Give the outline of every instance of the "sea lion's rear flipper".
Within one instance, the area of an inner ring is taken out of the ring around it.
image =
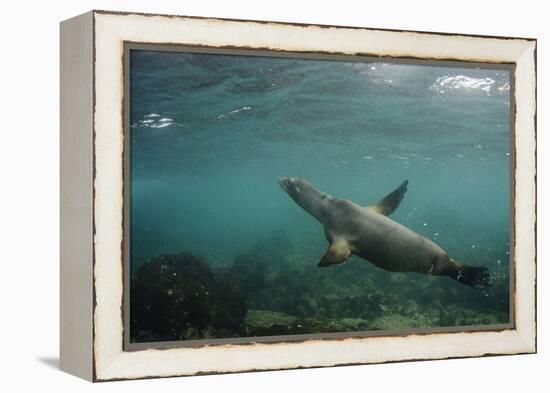
[[[347,260],[352,254],[348,243],[344,240],[337,240],[332,242],[324,256],[321,259],[317,267],[324,267],[341,264],[347,261]]]
[[[487,267],[479,266],[472,266],[459,263],[451,259],[452,267],[447,273],[451,278],[465,285],[473,287],[477,289],[486,289],[491,287],[490,280],[490,274]]]
[[[379,213],[387,216],[391,214],[396,210],[403,198],[407,190],[408,180],[405,180],[401,185],[374,205],[367,207]]]
[[[462,265],[461,269],[455,274],[450,277],[463,284],[473,287],[477,289],[486,289],[491,287],[490,280],[490,275],[488,269],[485,267]]]

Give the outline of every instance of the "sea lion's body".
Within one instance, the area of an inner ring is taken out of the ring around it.
[[[431,267],[431,261],[436,258],[440,258],[446,254],[441,248],[431,241],[383,215],[345,200],[334,200],[327,202],[326,233],[327,239],[330,243],[339,237],[344,237],[347,241],[353,254],[369,261],[382,269],[394,272],[416,272],[427,273]],[[342,219],[345,215],[348,219]]]
[[[407,189],[408,182],[404,182],[395,190],[375,205],[363,207],[347,200],[334,198],[320,191],[303,179],[291,178],[281,178],[280,186],[305,210],[317,219],[325,227],[325,235],[330,245],[328,250],[319,263],[319,266],[328,266],[342,264],[352,255],[356,255],[387,271],[394,272],[414,272],[435,275],[446,275],[464,284],[476,287],[484,287],[489,286],[487,268],[475,267],[458,263],[448,256],[440,246],[388,217],[399,205]]]

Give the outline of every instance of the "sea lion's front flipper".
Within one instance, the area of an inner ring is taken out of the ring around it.
[[[317,267],[324,267],[341,264],[347,261],[347,260],[352,254],[348,243],[344,240],[337,240],[332,242],[324,256],[321,259]]]
[[[377,204],[367,207],[379,213],[387,216],[391,214],[396,210],[403,198],[407,190],[408,180],[405,180],[401,185],[377,203]]]

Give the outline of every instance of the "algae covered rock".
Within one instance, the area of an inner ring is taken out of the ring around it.
[[[294,334],[330,333],[357,331],[363,331],[368,329],[368,324],[366,320],[359,318],[348,318],[336,319],[322,318],[316,317],[318,318],[306,318],[297,320],[293,326],[293,330]]]
[[[319,307],[317,301],[313,298],[304,294],[299,299],[297,303],[295,308],[298,315],[302,317],[312,315],[316,315]]]
[[[248,310],[245,320],[246,331],[248,336],[262,336],[277,335],[292,334],[293,327],[298,318],[289,315],[281,312],[262,310]]]
[[[169,254],[148,260],[138,268],[131,280],[131,333],[132,341],[168,341],[217,337],[221,332],[225,336],[240,335],[246,309],[244,294],[228,277],[217,278],[206,262],[188,253]]]
[[[246,295],[236,282],[234,282],[231,276],[226,274],[218,274],[216,277],[215,299],[212,310],[212,327],[217,331],[216,335],[225,337],[228,336],[233,336],[242,331],[244,319],[247,312]]]
[[[507,323],[509,322],[507,313],[495,311],[490,312],[488,311],[482,312],[475,310],[464,309],[459,306],[461,305],[454,305],[448,307],[445,309],[441,318],[441,326],[458,326],[481,325],[489,325]]]
[[[368,325],[366,320],[358,318],[350,318],[334,319],[318,317],[319,318],[300,318],[279,312],[264,310],[249,310],[245,320],[246,329],[248,336],[266,336],[290,334],[308,334],[337,332],[358,331],[367,330]]]
[[[414,315],[419,313],[419,307],[415,301],[411,299],[409,299],[401,308],[401,313],[406,316],[409,317],[414,316]]]
[[[421,321],[413,318],[398,314],[388,314],[380,317],[372,321],[369,326],[371,330],[392,330],[410,328],[426,327],[426,325]]]
[[[287,236],[285,231],[281,230],[276,230],[269,236],[263,239],[256,241],[249,251],[252,253],[268,259],[275,260],[281,265],[285,263],[288,255],[294,250],[292,244]]]
[[[249,253],[245,253],[239,255],[235,258],[231,267],[230,268],[230,273],[234,281],[247,293],[255,292],[263,288],[265,284],[265,278],[268,265],[268,262],[264,256]]]
[[[324,315],[330,318],[360,318],[369,320],[378,316],[383,312],[380,306],[371,296],[361,294],[357,295],[339,294],[331,293],[321,297],[319,300],[319,306],[323,309]]]

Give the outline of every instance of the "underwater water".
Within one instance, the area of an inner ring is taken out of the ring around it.
[[[510,72],[506,70],[357,61],[305,59],[132,50],[130,60],[130,139],[131,341],[140,342],[331,332],[497,324],[509,322],[510,118]],[[437,243],[457,261],[490,269],[492,288],[479,291],[448,278],[414,273],[390,273],[354,256],[343,265],[330,268],[316,267],[328,246],[321,224],[296,204],[277,184],[280,176],[302,177],[327,194],[366,206],[377,202],[407,178],[408,192],[391,218]]]

